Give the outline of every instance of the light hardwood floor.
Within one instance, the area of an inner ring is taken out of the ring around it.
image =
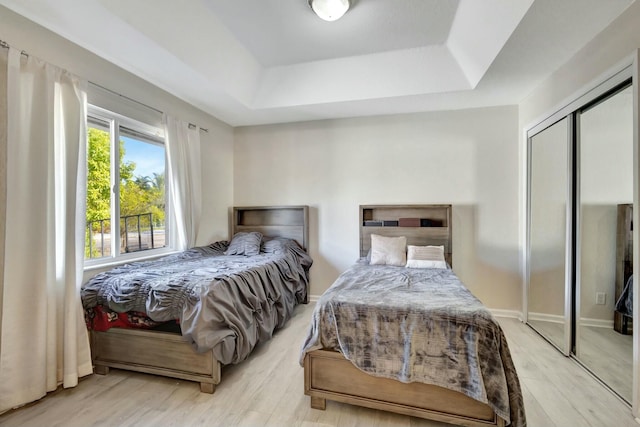
[[[581,326],[580,331],[579,346],[577,358],[597,376],[614,390],[628,402],[632,399],[633,346],[632,335],[623,335],[610,328],[586,326]],[[563,342],[563,324],[554,322],[532,321],[533,326],[550,340],[561,346]]]
[[[313,310],[313,304],[297,307],[294,318],[268,342],[260,347],[242,364],[223,368],[221,383],[213,395],[200,393],[198,384],[155,376],[113,370],[106,376],[93,375],[81,381],[78,387],[53,393],[38,402],[0,416],[0,426],[160,426],[336,426],[415,426],[444,427],[444,424],[327,401],[326,412],[309,408],[309,397],[303,395],[303,370],[298,363],[299,350]],[[527,326],[514,319],[500,318],[500,322],[505,332],[520,377],[529,427],[637,427],[629,408],[573,361],[564,357]]]
[[[631,402],[632,398],[633,352],[633,342],[632,335],[623,335],[611,328],[593,327],[582,327],[580,334],[580,346],[578,350],[578,358],[602,380],[623,397],[626,401]]]

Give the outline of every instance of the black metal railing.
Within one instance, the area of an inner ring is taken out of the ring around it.
[[[154,230],[154,226],[152,213],[142,213],[120,217],[120,244],[121,252],[134,252],[146,250],[164,246],[164,238],[162,244],[158,244],[155,234],[161,230]],[[88,240],[88,251],[86,258],[97,258],[109,255],[111,251],[111,219],[102,219],[87,222]],[[99,236],[99,245],[94,240],[95,236]]]
[[[154,248],[153,225],[151,213],[125,216],[120,218],[121,222],[124,222],[124,237],[125,239],[124,252],[132,252]],[[151,246],[143,247],[141,229],[140,225],[141,221],[140,222],[141,217],[148,217],[148,222],[150,230],[150,240]],[[137,240],[134,236],[133,244],[130,244],[128,222],[132,217],[135,221],[136,228]]]

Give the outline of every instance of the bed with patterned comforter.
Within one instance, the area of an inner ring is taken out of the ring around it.
[[[276,238],[263,245],[263,251],[254,256],[224,255],[229,245],[225,240],[151,261],[130,263],[97,275],[82,286],[81,295],[85,309],[101,306],[116,312],[140,312],[157,322],[177,319],[183,336],[190,341],[198,352],[212,351],[217,360],[223,364],[238,363],[246,358],[257,344],[268,340],[275,330],[283,326],[290,317],[296,305],[306,300],[308,272],[313,260],[294,240]]]
[[[383,265],[370,265],[364,257],[341,275],[317,302],[309,330],[301,351],[300,363],[303,364],[306,353],[319,349],[329,349],[338,351],[358,368],[370,375],[397,380],[404,383],[417,382],[432,384],[462,393],[491,407],[497,415],[513,426],[526,426],[523,400],[519,382],[506,340],[500,327],[486,307],[467,289],[450,269],[414,269]]]

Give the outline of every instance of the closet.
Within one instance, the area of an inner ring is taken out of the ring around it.
[[[631,332],[633,325],[632,314],[617,307],[632,271],[633,156],[633,100],[630,68],[622,71],[530,130],[527,135],[528,150],[527,209],[527,263],[526,322],[560,351],[576,360],[628,403],[632,400],[633,347]]]

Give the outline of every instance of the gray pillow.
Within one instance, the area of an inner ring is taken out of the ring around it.
[[[258,232],[238,232],[233,237],[224,255],[239,255],[252,256],[260,254],[260,247],[262,239],[262,234]]]
[[[274,237],[276,238],[264,238],[263,241],[261,251],[265,253],[269,253],[280,254],[285,252],[287,247],[290,245],[290,240],[285,238]]]

